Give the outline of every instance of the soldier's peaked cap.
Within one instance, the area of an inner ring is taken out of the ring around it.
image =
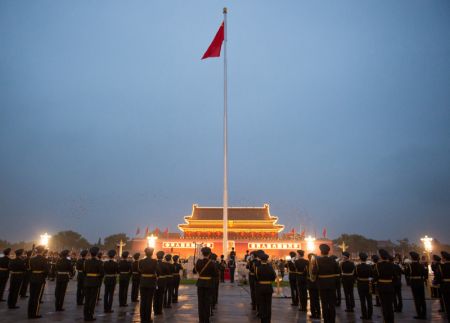
[[[163,259],[165,253],[163,252],[165,251],[158,251],[156,254],[157,258],[159,259]]]
[[[368,256],[366,253],[362,252],[359,253],[359,258],[364,261],[367,260]]]
[[[165,256],[165,260],[168,261],[172,260],[172,258],[171,254],[166,254]]]
[[[450,261],[450,255],[449,253],[445,251],[441,251],[441,254],[442,258],[443,258],[448,261],[449,259]]]
[[[342,255],[348,258],[350,258],[350,253],[346,251],[344,251],[343,253],[342,251]]]
[[[178,261],[179,257],[178,255],[174,255],[173,258],[174,261]]]
[[[270,256],[264,253],[260,255],[259,258],[263,261],[267,261],[269,257]]]
[[[441,261],[441,257],[437,255],[433,255],[433,260],[437,262],[440,262]]]
[[[290,257],[293,258],[296,256],[296,253],[293,251],[290,252]]]
[[[117,252],[113,249],[109,250],[107,254],[108,256],[108,257],[112,258],[115,257],[116,253]]]
[[[136,252],[133,256],[134,259],[137,260],[139,259],[140,255],[139,251],[137,254]]]
[[[127,251],[123,251],[121,257],[123,258],[127,258],[129,256],[129,252]]]
[[[414,260],[418,260],[420,259],[420,255],[416,252],[412,251],[409,253],[412,259]]]
[[[24,250],[25,249],[19,249],[15,250],[16,257],[17,256],[21,256],[23,254]]]
[[[84,257],[88,254],[88,250],[84,249],[86,250],[82,250],[80,253],[81,256]]]
[[[148,247],[144,249],[144,251],[146,255],[153,255],[154,251],[154,248]]]
[[[69,250],[64,250],[60,252],[60,257],[64,258],[68,256],[70,252]]]
[[[211,249],[208,247],[204,247],[201,249],[201,253],[205,256],[210,255],[211,253]]]
[[[98,254],[99,250],[99,248],[95,246],[89,249],[91,250],[89,251],[92,256],[96,256]]]
[[[330,247],[326,244],[321,244],[319,247],[320,251],[323,253],[328,253],[330,251]]]
[[[45,247],[40,245],[35,248],[36,250],[36,252],[41,253],[43,253],[45,249]]]
[[[11,251],[11,248],[7,247],[9,248],[5,248],[3,251],[4,256],[5,255],[9,255]]]
[[[390,254],[384,249],[379,249],[378,254],[379,252],[380,257],[385,260],[389,259],[390,258]]]
[[[304,256],[305,252],[304,250],[298,250],[297,252],[302,258]]]

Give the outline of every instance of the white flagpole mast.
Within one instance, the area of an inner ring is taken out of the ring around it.
[[[224,177],[223,200],[223,253],[226,258],[228,254],[228,169],[227,156],[228,152],[227,129],[227,66],[227,9],[226,6],[223,10],[224,18]]]

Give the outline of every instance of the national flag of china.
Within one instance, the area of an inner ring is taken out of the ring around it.
[[[219,29],[212,42],[204,54],[202,58],[203,59],[205,59],[211,57],[220,57],[220,55],[222,44],[224,40],[224,23],[222,23]]]

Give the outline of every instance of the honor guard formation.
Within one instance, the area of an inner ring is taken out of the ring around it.
[[[219,287],[229,273],[232,285],[240,262],[244,264],[248,275],[244,280],[249,286],[249,304],[256,318],[263,323],[272,321],[272,301],[274,286],[278,287],[286,271],[292,307],[309,314],[310,320],[322,320],[326,322],[336,322],[336,307],[341,306],[341,297],[345,305],[345,312],[355,312],[355,288],[359,297],[361,320],[372,320],[375,306],[385,322],[395,322],[397,313],[403,312],[402,285],[402,275],[414,299],[415,314],[411,318],[418,320],[430,320],[430,314],[426,304],[426,291],[429,287],[432,298],[439,299],[440,307],[439,311],[447,315],[450,308],[450,254],[442,250],[441,257],[433,254],[431,266],[415,252],[410,252],[408,258],[398,255],[392,256],[383,248],[370,258],[365,252],[359,253],[359,259],[353,261],[349,252],[343,252],[340,258],[330,255],[330,246],[322,243],[319,255],[311,253],[307,255],[301,250],[290,252],[288,260],[273,260],[262,250],[247,252],[242,262],[238,261],[234,248],[226,261],[225,255],[215,255],[208,246],[201,249],[201,259],[194,260],[193,271],[197,278],[196,283],[198,302],[198,318],[201,323],[211,322],[219,302]],[[84,321],[95,321],[94,310],[103,296],[103,313],[113,313],[115,291],[118,287],[118,307],[128,307],[129,293],[131,303],[139,303],[141,322],[152,322],[152,315],[161,315],[165,309],[171,309],[173,303],[178,303],[181,273],[184,269],[178,256],[159,251],[154,255],[154,248],[145,248],[143,256],[137,252],[131,257],[127,250],[118,256],[115,250],[109,250],[104,258],[98,247],[80,251],[78,256],[67,250],[51,254],[40,245],[27,252],[22,249],[15,250],[15,257],[11,257],[11,248],[4,249],[0,262],[0,301],[6,302],[9,309],[16,310],[19,298],[28,298],[27,311],[29,319],[41,318],[40,307],[47,280],[54,280],[54,309],[58,312],[64,311],[65,296],[68,285],[76,275],[76,304],[83,309]],[[429,267],[433,278],[429,282]],[[101,296],[102,284],[104,288]]]

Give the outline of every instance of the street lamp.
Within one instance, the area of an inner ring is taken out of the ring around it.
[[[157,237],[152,234],[152,235],[147,237],[148,247],[155,249],[156,243],[156,241]]]
[[[313,237],[310,236],[312,235],[307,235],[309,236],[305,238],[305,240],[307,243],[307,251],[309,252],[313,252],[315,249],[315,245],[314,241],[317,240]]]
[[[431,258],[430,255],[432,251],[432,244],[433,238],[429,237],[426,234],[425,237],[421,238],[422,243],[423,242],[425,251],[427,254],[428,260],[429,262]]]
[[[52,237],[46,232],[45,234],[41,235],[40,236],[40,245],[42,245],[46,247],[44,248],[48,248],[50,238]]]

